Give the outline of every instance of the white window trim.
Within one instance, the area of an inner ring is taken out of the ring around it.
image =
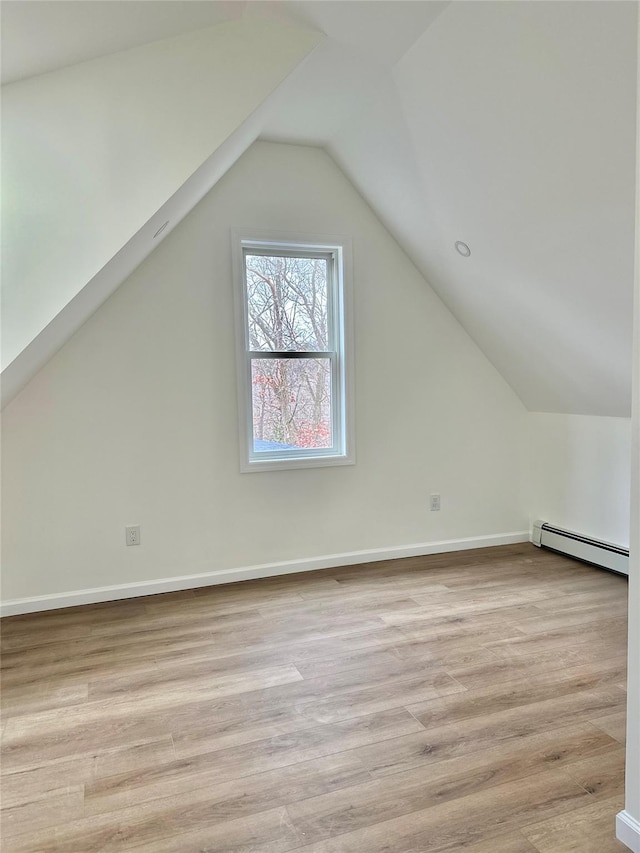
[[[237,391],[240,455],[240,470],[244,473],[355,464],[354,431],[355,403],[354,399],[352,257],[351,239],[343,236],[310,234],[235,228],[231,230],[235,321]],[[286,458],[258,460],[252,457],[253,438],[252,427],[250,365],[247,353],[246,331],[247,327],[243,252],[245,248],[300,251],[306,249],[318,251],[335,252],[339,258],[336,273],[340,278],[337,290],[340,303],[336,308],[342,319],[338,326],[339,335],[337,369],[341,382],[340,412],[342,443],[341,453],[316,451],[309,455],[304,451],[288,452]]]

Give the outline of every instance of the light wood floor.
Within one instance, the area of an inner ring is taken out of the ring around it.
[[[626,629],[626,580],[523,544],[466,553],[403,560],[11,618],[3,621],[2,850],[6,853],[128,851],[143,853],[281,853],[435,853],[442,850],[470,853],[610,853],[627,849],[614,840],[614,817],[623,802]]]

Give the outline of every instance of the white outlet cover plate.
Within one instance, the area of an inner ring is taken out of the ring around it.
[[[140,529],[139,525],[134,525],[132,526],[127,526],[125,529],[125,540],[127,546],[138,545],[140,544]]]

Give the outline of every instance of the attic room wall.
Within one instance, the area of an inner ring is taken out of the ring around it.
[[[529,418],[529,476],[528,499],[530,520],[541,519],[558,526],[629,548],[630,519],[631,421],[627,418],[538,413],[530,413]]]
[[[627,715],[625,788],[625,809],[617,817],[617,837],[636,853],[640,853],[640,525],[640,108],[637,113],[636,138],[636,177],[634,315],[632,414],[631,467],[631,531],[629,597],[628,670],[627,689],[628,696]],[[640,105],[640,62],[637,69],[637,96]],[[640,57],[640,18],[639,14],[637,32],[638,53]]]
[[[521,475],[527,415],[520,401],[469,338],[327,154],[318,149],[260,142],[253,145],[213,190],[4,410],[3,446],[4,570],[4,601],[328,555],[525,531],[527,527]],[[230,240],[230,227],[347,235],[353,239],[356,367],[356,466],[241,474],[239,468]],[[141,547],[124,547],[124,526],[141,524]],[[442,512],[428,512],[428,495],[442,494]]]

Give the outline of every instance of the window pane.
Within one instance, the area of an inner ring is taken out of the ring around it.
[[[278,450],[312,448],[330,448],[332,444],[331,413],[331,362],[329,358],[313,359],[277,359],[252,359],[253,450],[260,453]]]
[[[247,253],[245,257],[249,336],[249,349],[254,350],[287,351],[325,351],[329,350],[327,311],[327,260],[322,258],[282,257],[251,254]]]

